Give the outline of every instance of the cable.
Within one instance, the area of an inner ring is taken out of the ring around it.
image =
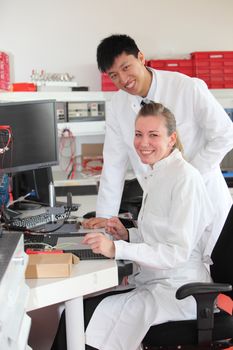
[[[11,127],[8,125],[0,125],[0,154],[4,154],[5,152],[9,150],[10,146],[10,144],[12,141],[13,136]]]
[[[7,209],[9,206],[14,204],[15,203],[20,202],[24,200],[29,196],[33,196],[35,195],[35,191],[33,189],[32,191],[23,196],[21,196],[15,200],[11,202],[9,202],[6,206]],[[31,202],[33,201],[29,201],[27,202]]]
[[[101,156],[92,156],[94,157],[89,156],[88,157],[84,157],[82,164],[83,166],[83,172],[87,172],[86,171],[96,174],[96,173],[100,173],[102,171],[103,163],[103,157]]]
[[[68,163],[65,168],[65,172],[68,172],[67,179],[72,179],[74,178],[77,167],[77,162],[78,156],[75,155],[76,151],[76,140],[72,132],[68,128],[64,128],[61,133],[60,138],[59,149],[59,153],[61,161],[61,166],[62,164],[62,159],[69,157],[69,159]],[[69,155],[64,152],[66,150],[69,149]]]

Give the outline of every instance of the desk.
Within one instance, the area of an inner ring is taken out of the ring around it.
[[[115,260],[96,260],[94,261],[82,261],[78,264],[73,266],[71,276],[67,278],[37,279],[27,279],[26,282],[30,289],[30,294],[27,306],[27,310],[31,315],[36,314],[36,320],[40,326],[40,322],[52,322],[52,312],[54,315],[54,307],[57,308],[56,304],[65,302],[67,325],[68,350],[85,350],[84,339],[83,306],[83,296],[99,291],[113,287],[118,285],[118,268]],[[97,195],[92,195],[88,196],[73,196],[73,202],[82,204],[78,211],[71,214],[81,216],[90,211],[95,210]],[[45,341],[45,345],[41,340],[40,349],[47,350],[50,344]],[[58,197],[58,201],[66,201],[66,197]],[[35,346],[33,350],[38,350]],[[42,317],[41,314],[47,314]],[[32,327],[33,325],[33,316],[32,318]],[[34,340],[38,341],[38,338]],[[51,339],[48,340],[51,343]]]
[[[30,294],[27,306],[27,311],[30,311],[61,302],[65,302],[66,314],[67,336],[67,350],[84,350],[85,348],[83,309],[83,296],[118,285],[118,271],[116,262],[113,260],[98,260],[96,261],[82,261],[78,264],[73,266],[71,276],[67,278],[37,279],[28,279],[26,282],[30,289]]]

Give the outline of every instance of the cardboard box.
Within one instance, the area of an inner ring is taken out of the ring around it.
[[[26,278],[50,278],[69,277],[71,273],[72,267],[73,264],[77,264],[79,262],[79,258],[70,253],[63,253],[59,254],[30,254],[28,263],[25,275]]]
[[[103,144],[98,143],[95,143],[91,144],[82,144],[82,150],[81,150],[83,158],[84,157],[94,157],[98,156],[99,157],[103,155]]]

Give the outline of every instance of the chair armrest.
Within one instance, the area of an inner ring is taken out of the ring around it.
[[[131,261],[127,260],[117,260],[118,274],[118,282],[120,285],[124,277],[131,275],[132,275],[133,271],[133,263]]]
[[[220,283],[211,283],[197,282],[195,283],[189,283],[182,286],[177,290],[176,294],[176,298],[180,300],[185,298],[191,295],[194,296],[197,294],[210,294],[214,293],[227,292],[232,290],[232,286],[230,284]]]
[[[189,296],[193,296],[195,298],[197,305],[197,320],[198,340],[198,344],[204,344],[206,345],[211,344],[212,338],[212,332],[214,325],[214,310],[215,302],[217,295],[221,292],[227,292],[232,290],[232,286],[230,284],[216,283],[203,283],[189,283],[182,286],[177,290],[176,294],[176,298],[180,300]]]

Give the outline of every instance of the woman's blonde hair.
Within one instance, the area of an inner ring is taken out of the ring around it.
[[[177,148],[179,151],[183,153],[183,147],[176,129],[176,122],[174,114],[167,108],[161,104],[150,101],[149,103],[145,103],[140,110],[137,116],[136,120],[136,122],[139,117],[156,116],[154,117],[161,116],[165,119],[165,124],[167,129],[168,135],[169,136],[174,132],[176,132],[177,137],[176,138],[176,142],[173,147],[173,148]]]

